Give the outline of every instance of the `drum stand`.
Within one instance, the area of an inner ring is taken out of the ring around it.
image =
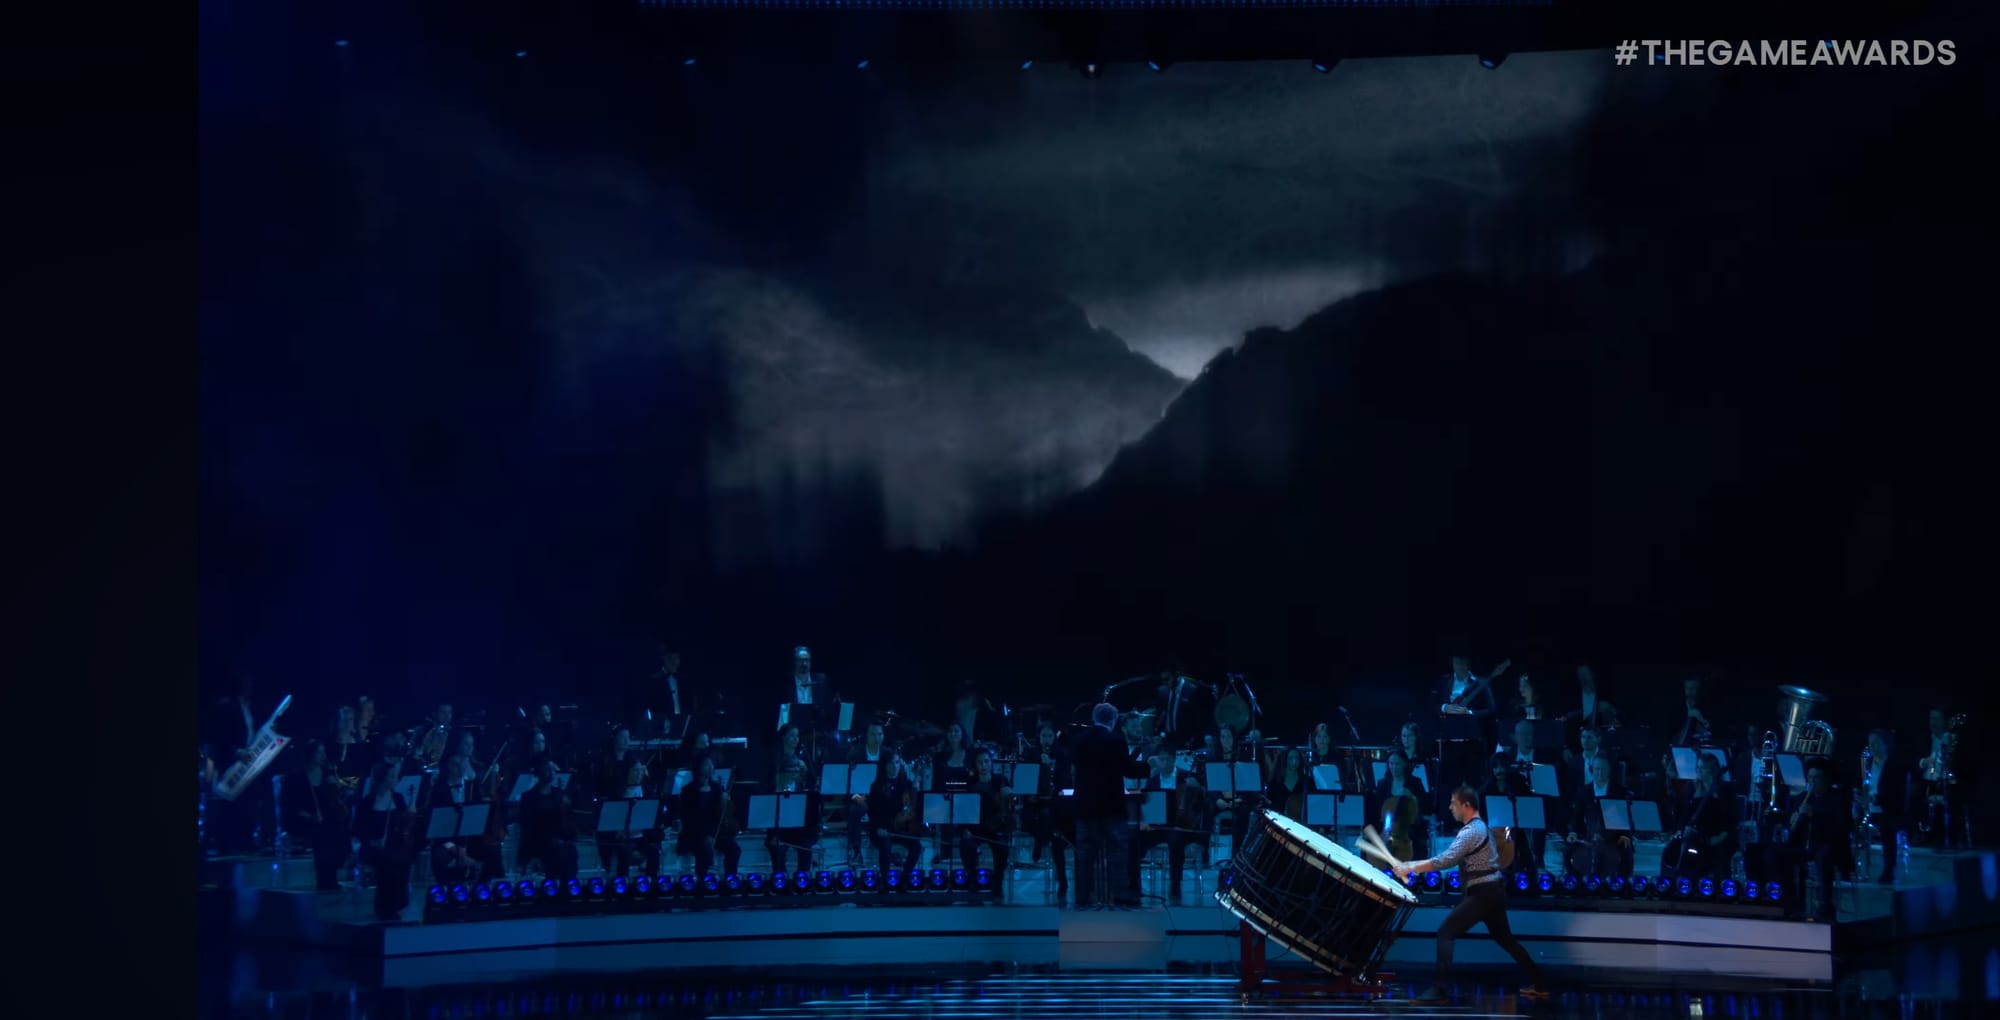
[[[1358,996],[1364,998],[1386,998],[1392,993],[1386,982],[1394,979],[1394,973],[1383,972],[1371,978],[1316,973],[1309,977],[1279,979],[1268,977],[1266,935],[1250,925],[1239,921],[1239,982],[1236,990],[1245,1002],[1255,993],[1291,997],[1316,996]]]

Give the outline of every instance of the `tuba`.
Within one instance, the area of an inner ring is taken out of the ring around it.
[[[1807,757],[1832,755],[1835,731],[1825,722],[1810,718],[1814,705],[1823,704],[1829,700],[1825,695],[1799,686],[1786,685],[1778,687],[1782,697],[1780,704],[1782,747],[1785,753]]]

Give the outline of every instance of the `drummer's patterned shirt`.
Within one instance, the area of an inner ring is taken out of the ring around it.
[[[1461,867],[1461,873],[1472,871],[1488,872],[1484,877],[1472,879],[1467,886],[1500,881],[1500,866],[1498,849],[1489,838],[1489,832],[1483,818],[1475,818],[1460,829],[1453,841],[1443,852],[1429,861],[1433,869],[1441,871],[1456,866]]]

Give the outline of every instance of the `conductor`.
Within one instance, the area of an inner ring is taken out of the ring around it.
[[[1092,711],[1092,726],[1078,739],[1074,752],[1076,814],[1080,833],[1080,848],[1077,863],[1076,904],[1079,908],[1092,906],[1101,875],[1107,884],[1123,873],[1128,851],[1127,812],[1123,779],[1144,779],[1151,771],[1147,763],[1127,756],[1125,740],[1116,734],[1120,710],[1108,703],[1099,703]],[[1136,890],[1125,888],[1121,878],[1121,891],[1113,896],[1119,905],[1137,905]]]

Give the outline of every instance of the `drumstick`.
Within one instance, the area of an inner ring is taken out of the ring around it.
[[[1402,862],[1389,853],[1365,842],[1359,842],[1356,847],[1362,854],[1376,859],[1379,863],[1393,867],[1400,866]]]
[[[1377,848],[1386,852],[1389,848],[1377,830],[1371,825],[1366,825],[1363,831],[1363,838]]]

